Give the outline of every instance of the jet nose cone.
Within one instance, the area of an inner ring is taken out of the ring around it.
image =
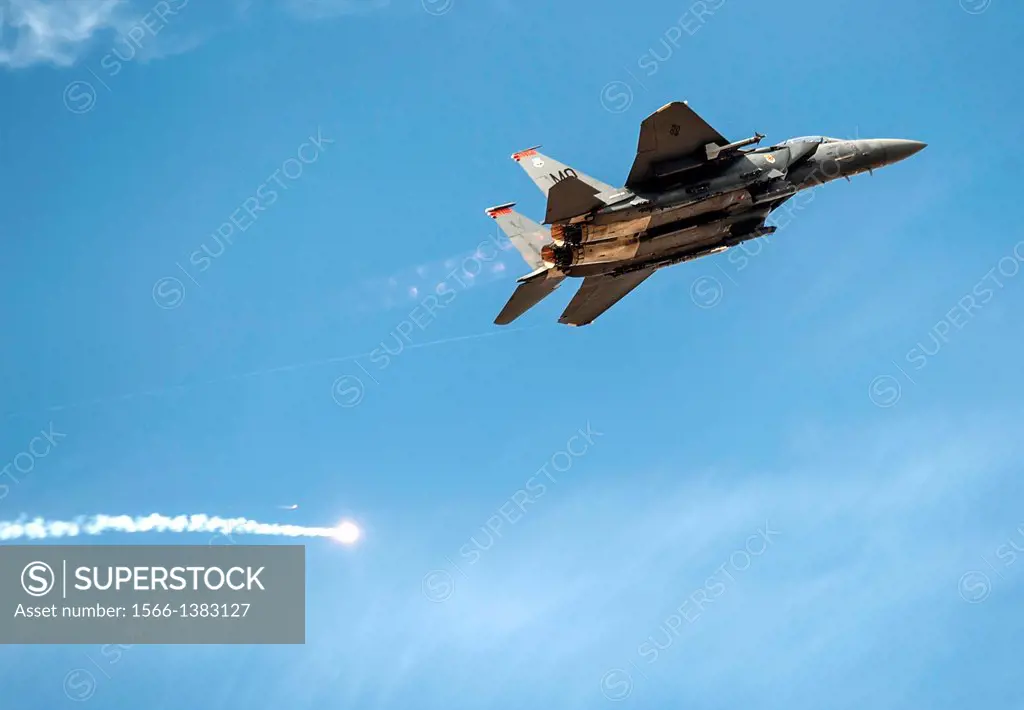
[[[922,142],[910,140],[890,140],[884,142],[887,163],[893,163],[901,161],[919,152],[925,148],[927,144]]]

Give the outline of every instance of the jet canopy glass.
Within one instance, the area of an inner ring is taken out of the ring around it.
[[[782,145],[786,145],[790,144],[803,142],[820,144],[823,143],[838,142],[839,139],[822,136],[807,136],[803,137],[794,138],[783,141]]]

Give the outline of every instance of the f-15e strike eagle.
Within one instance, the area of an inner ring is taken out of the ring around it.
[[[485,210],[495,220],[534,271],[518,279],[520,284],[494,323],[508,325],[555,290],[567,276],[582,277],[584,282],[558,321],[576,327],[591,323],[660,268],[721,252],[746,241],[774,233],[775,227],[766,225],[767,216],[799,191],[898,162],[925,148],[924,142],[893,139],[842,140],[828,137],[798,137],[767,148],[752,148],[765,137],[761,135],[730,143],[683,102],[671,102],[642,121],[637,154],[624,187],[615,188],[543,155],[535,147],[512,155],[547,197],[545,227],[514,211],[514,202]]]

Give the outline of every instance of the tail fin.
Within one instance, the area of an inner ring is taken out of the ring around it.
[[[519,213],[513,210],[514,202],[486,209],[486,213],[496,221],[533,271],[529,274],[518,279],[519,285],[496,319],[494,324],[501,325],[509,324],[553,292],[565,278],[565,274],[544,261],[541,255],[541,249],[552,242],[550,230]]]
[[[596,193],[604,194],[617,192],[617,189],[538,152],[536,147],[512,154],[512,159],[518,162],[546,197],[550,190],[555,184],[568,177],[574,177],[595,189]]]
[[[556,185],[549,193],[545,219],[545,223],[552,224],[570,219],[587,213],[605,204],[598,196],[593,188],[577,178],[567,178]]]
[[[509,203],[499,206],[488,208],[485,213],[496,221],[522,256],[531,269],[538,269],[546,264],[541,257],[541,250],[543,246],[552,242],[550,230],[513,210],[515,203]]]

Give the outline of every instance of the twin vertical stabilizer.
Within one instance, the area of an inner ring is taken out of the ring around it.
[[[512,209],[516,203],[509,203],[487,209],[486,213],[492,218],[505,233],[527,263],[535,271],[519,279],[520,284],[495,321],[499,325],[509,324],[554,291],[566,277],[563,273],[544,261],[540,253],[544,246],[552,243],[550,231],[546,228]]]

